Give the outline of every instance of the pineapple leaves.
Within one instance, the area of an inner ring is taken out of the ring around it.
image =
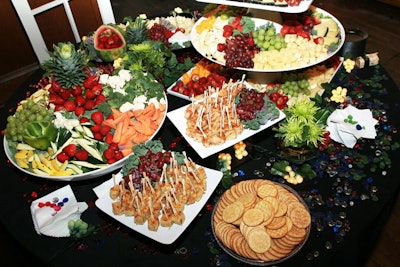
[[[61,86],[68,88],[72,87],[73,85],[77,85],[82,84],[83,80],[86,78],[86,74],[84,70],[89,59],[89,57],[84,50],[77,50],[71,42],[65,43],[60,42],[56,46],[54,43],[53,47],[54,51],[53,52],[49,51],[50,59],[44,62],[41,67],[45,72],[44,76],[52,78],[58,81]]]

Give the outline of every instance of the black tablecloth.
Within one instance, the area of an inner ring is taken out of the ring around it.
[[[313,179],[307,179],[299,185],[291,185],[305,200],[309,207],[313,217],[312,229],[308,240],[299,253],[277,266],[362,266],[391,210],[400,185],[398,174],[400,168],[396,161],[399,152],[394,148],[389,147],[398,141],[397,130],[400,119],[398,102],[399,96],[398,89],[382,67],[378,66],[355,71],[353,75],[349,75],[342,71],[336,75],[335,82],[359,93],[354,95],[355,104],[361,107],[379,110],[374,115],[379,117],[378,138],[374,140],[359,140],[360,146],[348,151],[336,143],[339,148],[335,154],[320,152],[317,157],[309,162],[317,171],[318,176]],[[224,189],[220,185],[201,212],[177,241],[170,245],[162,245],[122,225],[99,210],[94,204],[96,196],[92,189],[108,179],[110,175],[91,180],[70,183],[78,201],[85,201],[90,206],[82,215],[82,219],[88,223],[103,226],[104,229],[95,235],[76,242],[69,238],[55,238],[39,235],[35,232],[30,213],[30,205],[32,201],[68,184],[64,182],[58,182],[40,179],[24,174],[11,165],[3,152],[1,156],[0,203],[0,218],[2,226],[18,244],[28,262],[37,261],[42,264],[60,266],[119,266],[130,264],[137,266],[218,266],[246,266],[224,253],[215,241],[211,229],[211,209]],[[275,140],[272,130],[268,129],[246,140],[250,155],[241,161],[233,161],[233,180],[260,178],[283,182],[277,177],[272,177],[268,171],[268,165],[279,159],[275,152]],[[217,154],[202,160],[188,145],[171,122],[167,119],[157,136],[163,143],[166,149],[184,150],[198,163],[211,168],[216,168]],[[5,129],[6,117],[15,110],[18,101],[25,98],[28,91],[34,90],[28,86],[37,82],[43,73],[39,70],[19,88],[1,112],[1,128]],[[187,101],[168,95],[169,110],[185,105]],[[367,156],[365,165],[359,165],[359,155],[354,152]],[[353,174],[359,171],[360,179]],[[391,165],[387,160],[386,154],[392,161]],[[343,193],[350,188],[351,193]]]

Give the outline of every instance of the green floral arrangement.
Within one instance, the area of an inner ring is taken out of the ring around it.
[[[315,102],[308,98],[294,103],[284,110],[286,117],[284,120],[279,123],[278,127],[274,128],[276,132],[275,137],[278,137],[283,143],[283,147],[300,148],[306,148],[313,149],[318,147],[318,143],[324,141],[324,135],[326,132],[326,118],[331,114],[329,110],[318,107]]]

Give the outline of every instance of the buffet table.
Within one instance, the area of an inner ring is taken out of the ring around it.
[[[281,266],[362,266],[372,248],[390,212],[400,186],[400,181],[397,176],[400,168],[394,160],[400,155],[395,144],[398,140],[397,130],[400,121],[398,104],[399,94],[398,88],[380,65],[360,70],[356,70],[350,75],[341,70],[337,73],[333,82],[359,92],[356,102],[360,107],[376,109],[375,115],[379,117],[378,136],[375,140],[359,140],[355,148],[348,150],[336,143],[336,153],[320,152],[308,163],[317,170],[317,177],[311,179],[305,178],[303,183],[296,185],[289,185],[299,193],[308,205],[313,219],[311,232],[306,243],[296,255],[278,265]],[[40,264],[59,266],[83,265],[106,266],[133,264],[137,266],[223,266],[241,266],[245,265],[226,254],[218,245],[211,230],[211,216],[214,205],[225,188],[221,184],[208,201],[200,213],[182,235],[173,243],[169,245],[160,244],[122,225],[105,214],[95,206],[96,196],[92,188],[111,178],[111,174],[89,180],[70,183],[77,200],[86,202],[89,207],[82,215],[82,220],[100,227],[98,234],[79,240],[68,238],[56,238],[37,235],[33,225],[30,210],[30,205],[32,201],[68,184],[64,182],[45,180],[24,174],[11,165],[3,152],[1,156],[1,168],[3,172],[0,182],[1,197],[0,220],[2,226],[21,247],[20,251],[29,253],[23,256],[31,263],[37,260]],[[283,182],[280,178],[272,176],[268,170],[273,163],[280,159],[276,153],[276,142],[272,130],[268,129],[248,139],[249,156],[241,160],[232,161],[232,178],[234,182],[244,179],[260,178]],[[171,122],[167,118],[156,138],[161,140],[166,148],[181,151],[185,150],[194,161],[210,168],[216,169],[217,154],[202,160],[190,148]],[[23,84],[1,112],[1,129],[5,128],[7,116],[14,111],[19,100],[23,99],[32,89],[28,85],[37,83],[43,73],[39,70]],[[169,111],[187,104],[186,100],[168,95]]]

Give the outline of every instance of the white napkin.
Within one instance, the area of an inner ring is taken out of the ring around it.
[[[44,235],[56,237],[66,237],[70,236],[68,225],[68,220],[78,220],[82,212],[84,212],[89,206],[84,202],[77,202],[70,185],[68,185],[32,202],[30,209],[31,209],[32,218],[36,232],[40,235]],[[64,204],[59,209],[50,206],[42,205],[47,202],[57,205],[60,203]]]
[[[379,121],[373,118],[371,110],[367,109],[358,109],[350,105],[344,109],[336,110],[328,117],[327,122],[327,129],[330,133],[330,137],[335,141],[346,145],[346,147],[353,148],[359,138],[364,138],[373,139],[377,136],[375,126]]]

